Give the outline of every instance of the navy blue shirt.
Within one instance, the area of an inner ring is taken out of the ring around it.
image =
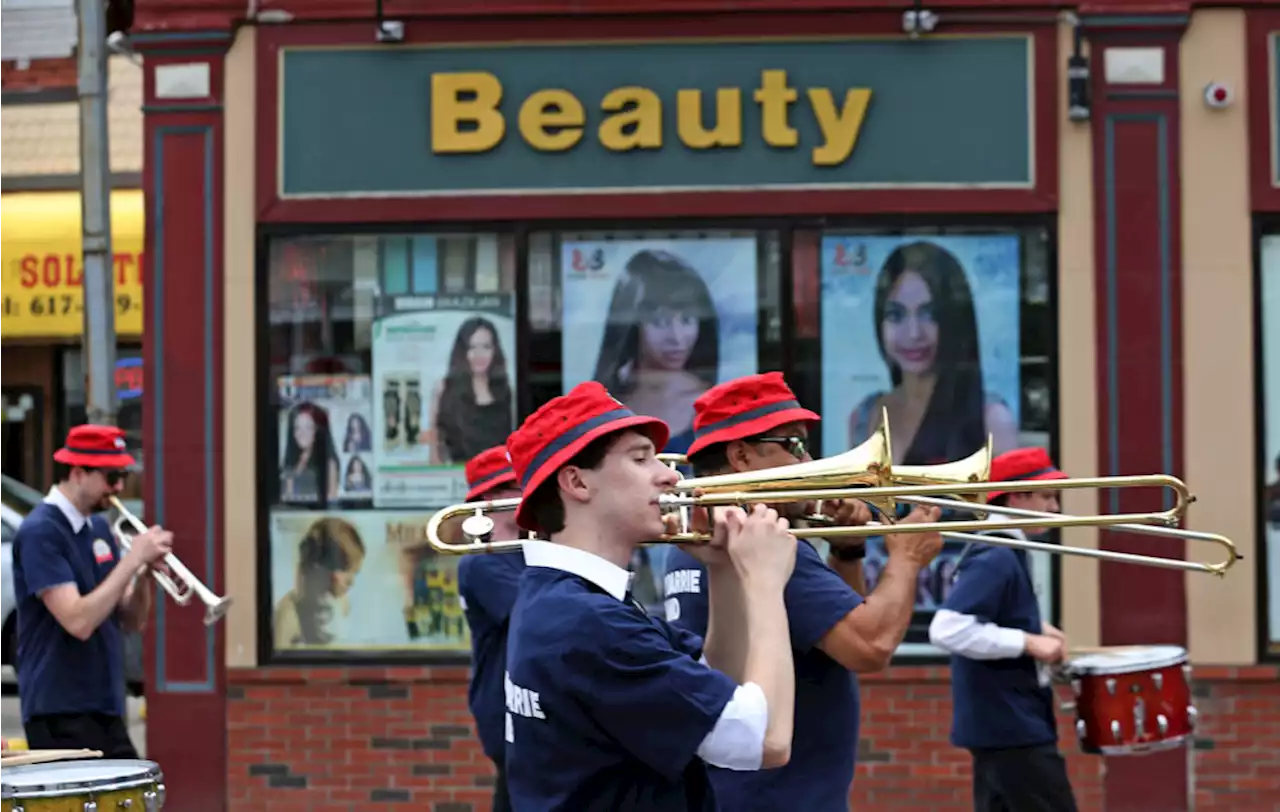
[[[951,657],[953,720],[951,740],[955,746],[970,749],[1004,748],[1045,744],[1057,742],[1053,689],[1040,683],[1035,659],[1025,654],[1014,659],[973,660],[956,654]],[[979,622],[1041,634],[1042,622],[1025,550],[974,544],[960,562],[956,582],[943,608],[976,617]]]
[[[710,767],[711,780],[722,808],[728,812],[739,810],[779,810],[813,812],[848,809],[848,796],[854,775],[860,716],[857,677],[815,646],[821,638],[863,600],[835,571],[828,567],[811,544],[803,540],[797,546],[796,566],[784,592],[796,670],[794,732],[790,762],[782,768],[747,773]],[[663,586],[669,620],[698,635],[705,635],[708,611],[707,576],[701,562],[681,549],[671,551]]]
[[[120,559],[120,550],[105,520],[95,515],[76,533],[67,517],[57,505],[43,501],[23,519],[13,543],[14,585],[18,622],[17,671],[24,723],[35,716],[94,712],[123,717],[125,695],[121,627],[118,611],[111,613],[85,642],[67,632],[44,604],[39,594],[48,588],[71,582],[85,596],[104,581]]]
[[[525,568],[523,557],[519,552],[488,555],[467,556],[459,563],[459,589],[471,635],[473,673],[468,693],[468,701],[484,751],[491,760],[500,763],[504,756],[504,727],[505,704],[503,681],[506,668],[506,652],[510,615],[516,599],[520,577]]]
[[[710,734],[737,687],[731,678],[700,663],[701,639],[650,616],[583,577],[555,568],[531,565],[524,572],[511,622],[507,656],[506,716],[508,790],[518,812],[618,812],[652,810],[713,812],[717,809],[704,762],[696,755],[701,742]]]

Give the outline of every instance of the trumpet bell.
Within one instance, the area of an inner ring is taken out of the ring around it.
[[[857,447],[836,456],[770,469],[683,479],[672,488],[674,493],[698,492],[705,494],[821,489],[825,488],[882,487],[891,484],[892,454],[887,420],[882,420],[880,426],[871,437]]]
[[[993,450],[992,436],[988,435],[986,445],[967,458],[943,464],[914,466],[906,465],[893,466],[890,479],[894,485],[925,485],[964,484],[989,481]],[[957,499],[983,505],[987,498],[985,493],[964,493],[955,495]]]

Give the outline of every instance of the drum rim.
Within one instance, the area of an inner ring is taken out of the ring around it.
[[[53,764],[81,764],[80,760],[64,762],[52,762],[48,764],[15,765],[6,769],[4,778],[1,782],[4,799],[56,798],[86,794],[97,794],[144,787],[150,784],[160,784],[163,780],[163,773],[158,764],[144,760],[113,760],[108,762],[88,760],[82,760],[83,764],[104,765],[111,763],[136,764],[143,772],[125,777],[119,776],[105,776],[105,780],[94,781],[90,780],[51,782],[18,786],[10,782],[12,771],[33,767],[47,767]]]
[[[1188,661],[1187,651],[1178,646],[1151,646],[1152,649],[1167,648],[1171,650],[1169,654],[1144,660],[1132,660],[1128,662],[1114,662],[1106,665],[1100,664],[1093,665],[1081,664],[1080,661],[1092,657],[1106,656],[1091,654],[1066,664],[1067,670],[1074,674],[1083,675],[1107,675],[1137,673],[1174,667],[1184,664]]]

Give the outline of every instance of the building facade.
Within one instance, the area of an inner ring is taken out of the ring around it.
[[[1280,802],[1280,707],[1268,573],[1276,423],[1267,422],[1269,315],[1277,317],[1269,212],[1280,211],[1274,69],[1280,10],[1172,3],[1149,15],[1104,2],[1070,15],[1049,4],[946,3],[906,18],[901,7],[874,3],[631,3],[431,3],[376,19],[373,3],[284,1],[246,21],[242,5],[140,3],[130,41],[145,57],[147,518],[175,530],[182,560],[235,604],[224,624],[203,628],[198,611],[159,607],[149,652],[148,751],[164,764],[170,795],[182,809],[487,809],[491,776],[467,714],[468,637],[456,599],[455,559],[432,554],[423,536],[427,516],[462,497],[461,464],[546,400],[591,377],[672,423],[676,451],[692,417],[679,398],[740,373],[779,369],[824,421],[814,440],[823,455],[846,450],[866,436],[880,407],[913,403],[926,418],[891,423],[896,462],[927,464],[966,457],[990,433],[998,448],[1043,444],[1073,476],[1172,472],[1197,493],[1184,525],[1231,536],[1245,557],[1223,578],[1061,556],[1036,562],[1041,603],[1077,647],[1172,644],[1189,650],[1201,723],[1194,747],[1131,759],[1078,755],[1071,710],[1059,726],[1082,809],[1263,809]],[[890,671],[865,678],[855,808],[968,808],[968,758],[949,744],[949,672],[923,632],[956,557],[950,549],[920,583],[917,621]],[[1162,556],[1212,559],[1212,547],[1075,529],[1064,542]],[[1068,490],[1064,507],[1077,514],[1160,510],[1154,494]],[[642,576],[662,573],[658,551],[637,561]]]

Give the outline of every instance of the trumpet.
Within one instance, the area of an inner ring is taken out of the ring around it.
[[[645,543],[706,543],[711,535],[690,528],[690,509],[754,504],[820,503],[825,500],[859,499],[886,516],[895,516],[898,504],[926,504],[975,515],[972,520],[893,525],[892,520],[857,526],[813,526],[793,528],[796,538],[854,538],[906,532],[937,532],[949,539],[1118,562],[1222,575],[1241,557],[1232,541],[1222,535],[1181,530],[1175,526],[1195,498],[1182,480],[1165,474],[1060,479],[1017,482],[1018,492],[1046,490],[1160,488],[1173,492],[1173,506],[1161,511],[1076,516],[1023,510],[986,504],[986,494],[995,486],[988,480],[993,449],[990,436],[985,447],[964,460],[932,466],[893,466],[887,415],[883,415],[878,430],[858,447],[832,457],[770,469],[681,479],[657,500],[663,511],[680,513],[680,530]],[[1091,527],[1218,544],[1227,555],[1222,563],[1208,563],[984,535],[984,530]],[[435,513],[428,525],[428,540],[438,552],[449,554],[518,550],[521,540],[491,540],[493,522],[485,513],[518,508],[520,498],[453,505]],[[464,545],[441,541],[439,530],[446,521],[471,513],[462,526]],[[659,459],[673,468],[688,462],[682,455],[662,454]],[[816,515],[809,524],[823,524]],[[997,514],[997,520],[982,514]]]
[[[225,615],[232,601],[231,597],[219,597],[200,581],[173,553],[168,553],[163,560],[172,576],[156,569],[151,570],[152,575],[163,590],[180,606],[186,606],[194,595],[206,606],[204,621],[205,626],[213,625]],[[116,497],[112,496],[108,500],[119,515],[112,528],[122,549],[127,553],[131,548],[130,537],[148,531],[147,526],[126,508]]]

